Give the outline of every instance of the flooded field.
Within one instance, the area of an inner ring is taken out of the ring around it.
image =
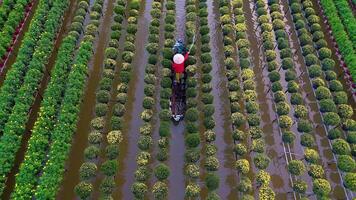
[[[6,60],[0,71],[0,199],[214,199],[329,199],[351,200],[356,197],[354,180],[356,176],[355,148],[356,114],[355,90],[349,84],[351,75],[343,74],[342,63],[350,61],[340,54],[339,36],[335,34],[335,27],[350,27],[342,18],[355,9],[354,2],[345,0],[297,1],[237,0],[216,1],[212,0],[75,0],[51,1],[37,0],[20,2],[0,1],[0,50],[1,60]],[[334,16],[327,15],[334,5],[345,8],[345,12]],[[180,67],[184,68],[183,78],[177,78],[175,72]],[[22,16],[12,22],[8,17],[17,14]],[[355,37],[345,32],[347,36],[341,39],[350,40]],[[176,120],[179,111],[183,112],[180,120]]]

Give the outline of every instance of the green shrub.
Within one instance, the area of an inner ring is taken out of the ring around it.
[[[100,168],[104,175],[105,174],[107,176],[114,176],[116,173],[118,169],[118,162],[115,160],[107,160],[109,161],[105,161],[101,166],[101,168]]]
[[[248,151],[246,145],[245,145],[242,143],[238,143],[237,145],[236,143],[233,149],[236,154],[240,156],[244,156],[247,152]]]
[[[131,190],[134,195],[135,198],[138,199],[143,199],[146,193],[148,192],[148,188],[146,184],[144,183],[138,182],[134,182],[132,185]]]
[[[341,155],[349,155],[351,153],[351,149],[350,146],[345,140],[341,139],[335,139],[333,143],[332,144],[332,149],[334,153]]]
[[[344,172],[353,172],[356,167],[356,163],[354,159],[351,156],[347,155],[340,155],[338,158],[337,164],[338,168]]]
[[[160,164],[159,165],[155,167],[154,172],[155,176],[158,180],[162,181],[166,179],[167,179],[170,173],[169,167],[162,163]]]
[[[312,147],[315,143],[315,141],[313,136],[309,134],[304,134],[302,135],[301,136],[301,142],[300,142],[302,146],[308,147]]]
[[[288,167],[288,171],[292,174],[298,176],[302,175],[305,171],[305,167],[303,162],[299,160],[293,160],[289,162]]]
[[[298,122],[297,127],[298,132],[309,133],[311,132],[313,128],[312,124],[309,120],[305,119],[302,119]]]
[[[86,198],[90,197],[90,195],[93,190],[93,185],[90,183],[84,182],[80,182],[79,184],[75,186],[74,190],[77,195],[82,199],[88,199]]]
[[[220,179],[216,174],[212,173],[208,173],[206,176],[205,181],[206,187],[207,187],[209,191],[213,191],[217,189],[219,186]]]
[[[84,155],[86,159],[90,160],[96,158],[97,158],[98,154],[99,156],[100,151],[101,150],[97,147],[93,145],[89,146],[84,150]]]
[[[90,162],[86,162],[82,164],[79,170],[80,180],[88,180],[96,175],[97,167],[95,164],[95,163]]]
[[[256,181],[258,185],[263,185],[261,186],[269,185],[271,180],[271,178],[268,172],[264,171],[265,170],[262,170],[258,171],[258,172],[256,176]]]
[[[296,180],[293,184],[293,190],[297,192],[297,193],[304,194],[306,193],[308,185],[305,181],[301,180],[297,179],[299,180]]]
[[[323,112],[336,112],[337,110],[337,108],[333,100],[331,99],[322,99],[320,102],[320,111]]]
[[[277,112],[277,113],[279,116],[284,115],[288,115],[288,114],[290,111],[290,106],[285,102],[279,102],[279,104],[278,102],[276,106]]]
[[[197,147],[200,143],[200,138],[199,134],[189,134],[185,139],[186,144],[189,148],[193,148]]]
[[[238,191],[239,191],[243,193],[247,193],[251,191],[252,189],[252,182],[249,178],[245,176],[241,176],[240,181],[240,182],[237,187]],[[252,200],[254,199],[252,196]],[[242,199],[244,199],[243,197]]]
[[[219,161],[216,157],[212,156],[208,156],[208,158],[207,156],[204,164],[205,168],[209,171],[216,171],[219,167]]]
[[[256,154],[256,155],[253,159],[255,165],[258,169],[262,170],[267,168],[270,162],[270,160],[266,155],[262,154]]]
[[[324,171],[323,166],[314,164],[312,164],[309,166],[309,170],[308,173],[313,179],[322,178],[324,175]]]
[[[284,131],[282,135],[282,139],[284,143],[291,144],[293,143],[296,137],[294,133],[291,131]]]
[[[347,188],[348,188],[353,191],[356,191],[356,173],[347,173],[344,178],[344,184],[346,187]]]
[[[321,196],[327,196],[331,191],[331,187],[328,181],[324,179],[315,179],[313,182],[313,191],[316,195]]]
[[[107,154],[105,154],[107,158],[112,160],[117,158],[119,154],[119,145],[117,144],[109,144],[105,149],[105,153]]]
[[[317,99],[320,100],[324,99],[331,98],[331,93],[329,89],[323,86],[319,86],[321,87],[318,87],[315,91]]]
[[[315,150],[310,148],[306,148],[305,151],[304,156],[306,161],[313,164],[316,164],[320,158],[318,152]]]
[[[326,112],[324,115],[324,124],[328,126],[335,126],[339,124],[340,124],[341,119],[340,118],[338,114],[334,112]]]

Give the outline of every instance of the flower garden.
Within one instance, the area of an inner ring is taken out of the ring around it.
[[[0,0],[0,199],[7,199],[205,199],[212,200],[225,199],[260,200],[285,199],[356,199],[356,118],[354,112],[356,105],[356,42],[355,1],[346,0],[109,0]],[[171,109],[174,90],[172,76],[173,46],[178,38],[189,48],[189,56],[185,64],[185,108],[184,119],[178,123],[173,122]]]

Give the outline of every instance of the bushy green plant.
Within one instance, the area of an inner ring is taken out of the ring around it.
[[[164,164],[160,163],[162,164],[160,164],[155,168],[154,173],[156,178],[161,181],[167,179],[170,173],[169,167]]]
[[[77,195],[82,199],[87,199],[90,195],[93,190],[93,185],[90,183],[84,182],[80,182],[79,184],[75,186],[74,190]]]
[[[351,150],[350,146],[345,140],[341,139],[335,139],[333,143],[332,144],[332,149],[334,153],[341,155],[346,155],[350,154]]]
[[[313,182],[313,191],[316,195],[320,196],[324,196],[328,195],[331,191],[331,187],[328,181],[324,179],[319,178],[321,179],[315,179]]]

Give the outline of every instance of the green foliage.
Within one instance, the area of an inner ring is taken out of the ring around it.
[[[155,168],[154,173],[156,178],[161,181],[167,179],[170,173],[169,168],[169,167],[164,164],[160,164]]]
[[[293,160],[289,162],[288,167],[288,171],[292,174],[298,176],[302,175],[305,171],[305,167],[303,162],[299,160]]]
[[[213,191],[217,189],[219,186],[220,179],[216,174],[212,173],[208,173],[206,176],[205,181],[206,187],[207,187],[209,191]]]
[[[320,196],[324,196],[328,195],[331,191],[331,187],[328,181],[324,179],[319,178],[321,179],[315,179],[313,182],[313,191],[316,195]]]

